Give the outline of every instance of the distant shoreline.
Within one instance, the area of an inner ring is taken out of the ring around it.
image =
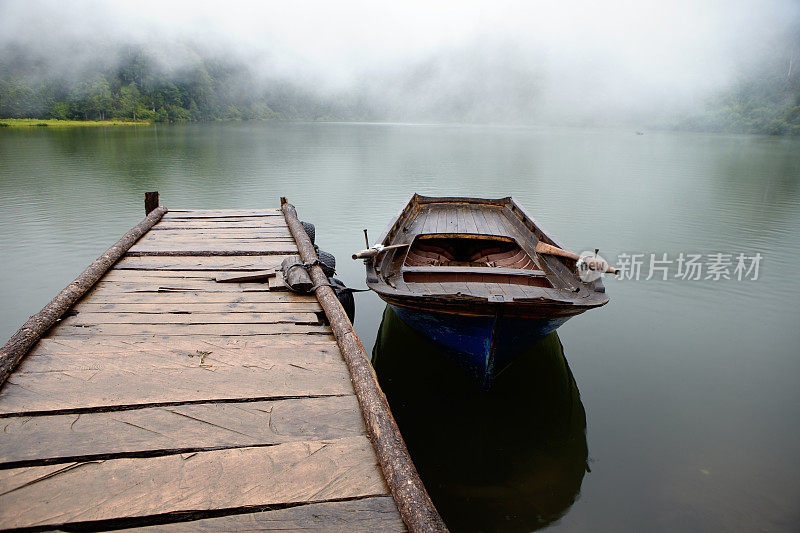
[[[69,127],[115,126],[132,126],[151,125],[153,122],[145,121],[105,120],[101,121],[91,120],[67,120],[45,119],[0,119],[0,127],[54,127],[58,128]]]

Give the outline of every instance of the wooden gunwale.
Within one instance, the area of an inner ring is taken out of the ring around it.
[[[499,303],[465,296],[444,295],[440,298],[431,297],[424,299],[405,298],[401,296],[382,295],[383,300],[393,306],[406,308],[410,310],[417,310],[464,316],[482,317],[495,316],[502,311],[503,316],[521,318],[542,318],[571,317],[576,316],[590,309],[603,306],[605,303],[595,305],[579,306],[572,305],[571,302],[565,302],[553,300],[537,300],[529,302],[523,302],[515,301],[513,306],[508,306],[506,302]]]
[[[547,275],[540,270],[495,267],[462,267],[440,266],[407,266],[403,268],[403,273],[451,273],[495,275],[500,275],[526,277],[543,277]]]

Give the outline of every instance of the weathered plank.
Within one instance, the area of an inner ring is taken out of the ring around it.
[[[189,240],[207,242],[219,239],[235,241],[250,241],[259,240],[283,242],[287,241],[291,238],[284,230],[267,232],[260,229],[248,228],[243,229],[205,230],[200,229],[190,230],[177,230],[161,229],[149,232],[147,241],[151,242],[170,241],[174,240],[179,241],[185,241]]]
[[[213,279],[217,282],[223,282],[227,283],[234,282],[246,282],[250,283],[255,282],[268,282],[268,278],[275,277],[277,273],[275,270],[267,270],[263,271],[237,272],[218,273]]]
[[[166,360],[171,356],[178,356],[181,360],[197,350],[214,353],[210,358],[219,362],[237,363],[278,361],[301,364],[305,361],[341,361],[337,343],[332,339],[321,335],[305,336],[264,336],[248,338],[224,337],[209,335],[198,335],[191,338],[132,335],[124,338],[112,336],[98,336],[87,339],[55,336],[42,338],[30,352],[30,361],[26,362],[23,370],[44,372],[50,369],[79,368],[59,366],[63,364],[74,365],[83,365],[78,356],[82,354],[111,355],[134,359],[141,363],[143,357],[150,356],[162,361]],[[36,363],[43,356],[63,357],[60,364],[53,361]]]
[[[143,256],[126,256],[114,265],[114,271],[125,270],[178,270],[219,271],[223,270],[228,271],[266,270],[280,266],[284,256],[276,255],[269,256],[222,256],[200,257],[185,256],[167,257]]]
[[[172,290],[210,292],[232,292],[237,293],[269,290],[268,284],[261,282],[235,283],[218,283],[214,280],[199,278],[150,278],[152,279],[111,281],[102,280],[96,284],[91,294],[121,293],[136,292],[160,292]]]
[[[270,291],[287,291],[290,289],[286,284],[285,279],[282,272],[277,272],[275,276],[269,278],[268,282],[268,286]]]
[[[153,530],[169,532],[194,532],[199,533],[225,531],[301,531],[305,533],[354,533],[358,532],[371,533],[377,532],[396,533],[407,531],[393,500],[390,496],[380,496],[349,501],[308,504],[257,513],[239,514],[228,516],[141,528],[146,532]]]
[[[275,208],[262,208],[258,209],[174,209],[170,211],[173,214],[182,216],[187,215],[212,215],[217,216],[221,215],[226,216],[257,215],[263,215],[267,216],[272,215],[280,215],[281,213],[279,209]]]
[[[124,517],[139,517],[178,511],[201,511],[294,502],[311,502],[385,494],[387,490],[376,464],[374,452],[365,436],[281,444],[273,446],[209,451],[149,458],[127,458],[52,466],[40,466],[0,471],[0,529],[63,524],[73,522],[108,520]]]
[[[185,209],[183,210],[170,210],[169,214],[171,218],[228,218],[251,217],[265,217],[270,216],[277,217],[281,217],[281,212],[276,209],[220,209],[207,209],[195,210]]]
[[[0,465],[7,469],[10,463],[41,461],[62,462],[66,459],[83,460],[90,457],[160,451],[164,454],[181,450],[274,444],[288,442],[337,438],[364,434],[364,428],[358,404],[354,395],[306,398],[234,403],[208,403],[151,407],[105,412],[15,417],[0,419],[3,437],[0,441]]]
[[[238,293],[222,291],[207,292],[197,291],[132,292],[122,292],[114,290],[101,290],[95,289],[87,295],[85,301],[93,303],[109,302],[120,303],[146,303],[159,304],[184,302],[189,303],[233,303],[312,302],[316,299],[311,295],[303,295],[290,292],[269,292],[268,289],[262,290],[249,290]]]
[[[173,224],[179,224],[183,223],[190,224],[252,224],[262,226],[285,226],[286,224],[281,217],[275,216],[238,216],[234,217],[218,216],[177,216],[165,217],[164,221]]]
[[[188,303],[166,304],[131,303],[102,303],[82,302],[77,304],[73,309],[79,312],[116,312],[150,314],[170,313],[174,314],[193,313],[230,313],[271,312],[321,312],[321,306],[315,301],[308,301],[270,302],[268,306],[263,303]]]
[[[192,343],[185,343],[186,349],[182,350],[171,349],[159,351],[153,347],[136,346],[130,349],[116,347],[110,348],[95,345],[82,349],[56,351],[49,353],[38,353],[17,372],[20,378],[30,379],[60,373],[78,377],[87,377],[89,381],[96,381],[96,373],[113,374],[117,373],[142,374],[149,372],[156,373],[201,369],[221,376],[237,372],[244,374],[257,367],[268,370],[276,366],[289,366],[310,372],[316,370],[327,371],[341,361],[329,347],[312,345],[302,355],[292,351],[289,345],[264,348],[258,351],[244,351],[235,352],[216,349],[213,342],[196,341]],[[184,381],[193,379],[188,375]],[[144,378],[138,376],[137,381]]]
[[[165,254],[171,253],[175,254],[179,252],[187,256],[190,251],[194,255],[200,255],[204,252],[240,252],[235,255],[260,255],[297,253],[297,246],[292,242],[277,242],[265,241],[257,243],[243,244],[235,240],[217,239],[210,240],[206,242],[190,243],[165,241],[161,242],[145,241],[140,241],[128,250],[128,255],[159,252]]]
[[[80,312],[76,315],[63,319],[61,323],[74,326],[83,325],[112,324],[269,324],[290,323],[312,325],[317,325],[321,322],[315,313],[272,312],[266,313],[168,313],[161,314],[151,313],[102,313]]]
[[[156,231],[167,230],[225,230],[223,229],[242,231],[257,230],[255,231],[283,230],[284,226],[272,221],[272,219],[262,219],[267,222],[252,222],[238,223],[234,222],[230,223],[220,222],[207,222],[200,219],[194,219],[192,220],[169,220],[151,229]]]
[[[184,245],[190,244],[197,245],[220,242],[225,243],[229,243],[250,249],[250,245],[257,245],[265,243],[277,243],[294,242],[290,236],[280,235],[247,236],[243,235],[200,235],[187,231],[175,234],[167,235],[162,235],[162,232],[155,232],[140,240],[138,244],[150,244],[154,243],[165,244],[172,244],[172,243]]]
[[[274,274],[274,269],[260,271],[210,270],[113,270],[106,274],[101,280],[106,282],[110,281],[123,282],[160,282],[166,280],[184,279],[191,280],[203,280],[209,282],[217,282],[218,278],[251,277],[258,275],[258,273],[269,273]],[[258,283],[263,281],[256,278],[242,281],[231,279],[230,282],[235,282]],[[259,274],[266,278],[268,274]]]
[[[285,225],[257,223],[252,225],[228,224],[221,222],[211,222],[177,221],[166,220],[153,227],[153,231],[149,233],[151,237],[164,237],[169,234],[177,236],[184,235],[231,235],[237,237],[251,235],[255,236],[285,234],[289,233]]]
[[[205,357],[201,354],[209,349],[202,347],[174,357],[157,359],[153,356],[125,352],[100,356],[94,355],[33,357],[9,378],[0,395],[0,414],[57,411],[128,405],[304,396],[352,394],[348,371],[339,361],[327,359],[326,353],[316,356],[305,353],[288,363],[283,356],[260,353],[249,353],[235,361],[224,359],[213,352]]]
[[[306,335],[310,334],[331,335],[329,326],[313,325],[276,323],[228,324],[108,324],[86,325],[73,323],[70,319],[66,319],[52,329],[48,336],[90,336],[103,335],[110,336],[119,335],[123,336],[136,335],[189,336],[201,334],[211,335],[230,336],[272,335]]]

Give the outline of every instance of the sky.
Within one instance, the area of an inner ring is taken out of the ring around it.
[[[0,46],[12,43],[58,58],[53,68],[76,61],[68,54],[100,54],[113,43],[139,44],[159,51],[166,62],[190,61],[192,52],[181,44],[188,43],[245,61],[257,75],[284,78],[323,92],[385,92],[401,108],[424,92],[434,106],[450,93],[476,86],[476,98],[496,102],[522,84],[536,94],[539,110],[590,116],[605,113],[650,113],[659,108],[690,108],[768,58],[775,41],[800,28],[800,3],[796,0],[711,0],[567,1],[429,1],[409,0],[393,2],[341,0],[280,2],[140,0],[136,2],[0,0]],[[426,78],[407,93],[397,90],[413,76]]]

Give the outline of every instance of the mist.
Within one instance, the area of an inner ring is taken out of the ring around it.
[[[344,119],[381,121],[593,125],[635,124],[644,126],[666,124],[674,117],[701,110],[707,102],[769,65],[790,71],[800,57],[800,3],[789,0],[740,0],[728,2],[667,1],[546,3],[542,2],[406,2],[393,4],[359,1],[286,3],[282,2],[99,2],[5,1],[0,6],[0,62],[22,61],[32,76],[81,77],[88,71],[113,68],[131,47],[146,51],[165,73],[178,73],[201,58],[212,58],[239,71],[232,91],[258,92],[276,86],[334,110],[330,116]]]

